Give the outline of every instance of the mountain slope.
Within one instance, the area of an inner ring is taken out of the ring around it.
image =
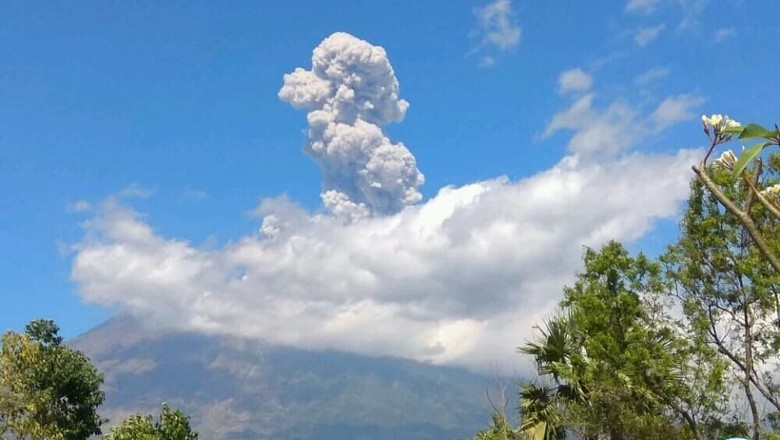
[[[455,368],[439,367],[393,358],[373,358],[330,351],[314,352],[265,345],[256,341],[234,338],[147,330],[129,318],[116,318],[77,338],[70,345],[84,352],[105,375],[107,399],[102,413],[115,422],[136,411],[157,413],[163,401],[188,413],[203,439],[323,439],[431,439],[468,438],[490,420],[484,401],[485,389],[490,383],[487,378]]]

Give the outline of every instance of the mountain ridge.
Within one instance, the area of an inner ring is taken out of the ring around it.
[[[130,317],[120,315],[69,341],[72,347],[85,353],[105,376],[106,403],[102,411],[113,424],[136,412],[157,413],[163,401],[186,412],[203,439],[228,440],[255,440],[284,438],[294,440],[377,439],[450,439],[469,438],[490,420],[484,392],[492,382],[490,378],[455,367],[437,366],[391,357],[370,357],[330,350],[312,351],[270,345],[251,339],[168,331],[147,327]]]

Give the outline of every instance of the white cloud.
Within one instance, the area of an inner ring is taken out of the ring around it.
[[[648,15],[654,12],[663,5],[675,6],[681,14],[681,19],[676,28],[683,29],[692,27],[698,24],[699,17],[703,11],[705,11],[710,0],[628,0],[625,7],[626,11]]]
[[[660,34],[667,26],[664,24],[660,24],[652,27],[644,27],[639,29],[635,35],[634,40],[637,45],[641,47],[645,46],[657,38]]]
[[[330,216],[311,215],[287,200],[268,200],[260,211],[265,217],[263,233],[244,237],[221,248],[202,248],[159,234],[136,213],[113,198],[103,203],[98,215],[86,223],[86,237],[76,248],[71,275],[85,301],[119,308],[177,328],[260,338],[270,342],[309,349],[336,349],[372,355],[390,355],[431,362],[485,368],[493,361],[512,362],[515,347],[531,334],[531,327],[556,303],[565,282],[571,281],[584,245],[594,246],[609,239],[634,240],[651,228],[655,219],[675,216],[678,202],[686,196],[692,154],[688,150],[675,156],[633,155],[599,164],[574,156],[566,157],[552,169],[515,183],[500,178],[455,188],[446,187],[424,205],[407,207],[392,216],[363,219],[346,225]]]
[[[91,211],[93,209],[91,204],[88,202],[83,200],[79,200],[73,203],[69,203],[65,206],[67,211],[73,213],[83,213]]]
[[[145,199],[149,197],[154,194],[155,190],[150,188],[148,188],[136,183],[132,183],[121,190],[118,194],[120,197],[127,198],[136,198]]]
[[[574,101],[570,107],[554,115],[541,137],[548,137],[561,130],[575,131],[567,146],[569,151],[575,154],[609,156],[626,151],[644,136],[656,134],[677,123],[695,118],[692,110],[703,103],[703,99],[693,95],[684,95],[670,96],[663,100],[653,112],[646,116],[641,116],[639,111],[623,101],[614,101],[602,109],[594,107],[595,93],[589,93]]]
[[[494,57],[489,55],[485,55],[480,61],[479,66],[482,67],[488,68],[493,66],[497,63],[497,59]]]
[[[702,105],[705,101],[702,97],[694,95],[684,94],[668,97],[662,101],[650,116],[653,128],[656,132],[665,130],[673,125],[683,121],[695,119],[698,114],[693,110]]]
[[[593,83],[593,77],[579,68],[574,68],[561,73],[558,80],[558,91],[563,94],[573,92],[585,91],[591,88]]]
[[[668,76],[671,71],[667,68],[654,67],[648,70],[639,75],[634,78],[634,84],[641,86],[646,85],[656,80],[664,78]]]
[[[699,16],[705,11],[710,0],[676,0],[676,4],[682,9],[682,19],[678,25],[678,29],[686,29],[696,27],[699,25]]]
[[[732,27],[727,28],[720,28],[715,31],[714,38],[714,42],[720,42],[725,40],[736,35],[736,29]]]
[[[603,110],[594,108],[593,102],[596,94],[590,93],[579,98],[567,109],[555,115],[544,131],[543,137],[547,137],[560,130],[571,130],[575,132],[569,142],[567,147],[570,152],[589,155],[594,154],[612,155],[625,150],[634,144],[639,135],[635,110],[622,102],[613,102]]]
[[[646,13],[652,12],[661,2],[663,0],[629,0],[626,5],[626,11],[634,11]]]
[[[478,39],[477,47],[472,49],[471,53],[481,53],[480,66],[493,66],[497,60],[497,54],[511,50],[518,45],[522,36],[522,30],[515,20],[512,8],[511,0],[494,0],[493,2],[481,7],[474,8],[474,12],[477,18],[477,26],[472,35]]]
[[[208,333],[237,335],[305,349],[334,349],[370,355],[387,355],[483,370],[499,363],[516,363],[515,347],[531,336],[532,326],[555,307],[564,284],[573,280],[584,245],[597,246],[611,239],[631,242],[646,233],[657,219],[674,217],[688,191],[689,167],[701,153],[685,150],[674,155],[625,153],[625,149],[634,141],[629,130],[640,120],[628,105],[614,102],[602,110],[594,107],[592,92],[575,101],[571,108],[554,117],[547,130],[572,129],[571,153],[548,170],[515,182],[502,177],[462,186],[442,188],[435,197],[420,204],[402,204],[396,210],[355,217],[346,223],[339,209],[356,209],[350,203],[375,208],[360,192],[330,191],[328,173],[332,158],[314,157],[325,169],[323,202],[332,209],[328,214],[313,214],[285,197],[264,200],[254,213],[261,221],[256,232],[221,245],[197,246],[177,238],[164,236],[119,197],[111,197],[95,207],[95,214],[84,224],[85,236],[74,248],[71,276],[83,300],[120,309],[159,325]],[[317,48],[313,71],[298,70],[287,77],[280,96],[297,107],[309,109],[310,142],[331,142],[324,133],[310,133],[320,116],[357,138],[379,131],[378,123],[402,118],[406,103],[398,98],[384,54],[366,43],[343,37]],[[645,119],[658,131],[686,115],[693,98],[684,95],[669,98]],[[609,140],[627,143],[595,161],[588,155]],[[376,159],[379,168],[396,163],[392,157],[369,149],[370,162]],[[351,100],[338,100],[351,92],[358,91]]]

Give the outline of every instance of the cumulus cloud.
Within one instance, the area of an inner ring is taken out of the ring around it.
[[[258,231],[218,246],[198,246],[159,232],[122,197],[111,197],[95,206],[95,214],[84,223],[85,237],[75,246],[71,275],[84,301],[117,308],[171,328],[248,337],[305,349],[333,349],[371,355],[385,355],[483,370],[496,363],[516,364],[515,347],[531,336],[533,325],[555,308],[564,284],[572,281],[584,246],[597,246],[611,239],[631,242],[650,230],[657,219],[674,217],[688,190],[689,166],[701,152],[683,151],[673,155],[628,153],[592,160],[582,142],[552,168],[520,180],[497,178],[439,190],[436,196],[419,204],[407,203],[395,188],[378,198],[340,181],[354,182],[373,159],[380,168],[395,157],[376,153],[371,142],[380,124],[401,119],[407,104],[397,97],[397,85],[383,51],[352,37],[337,33],[315,51],[313,70],[297,70],[286,78],[281,98],[309,111],[311,152],[324,171],[323,202],[332,208],[329,213],[310,212],[285,196],[266,200],[253,212],[258,218]],[[556,120],[558,128],[586,129],[577,118],[597,124],[602,120],[635,121],[627,106],[609,106],[604,114],[593,106],[593,94],[587,94]],[[352,144],[336,143],[312,126],[312,119],[321,119],[361,140]],[[659,128],[681,112],[674,102],[657,108]],[[341,209],[368,211],[345,223]],[[359,145],[366,148],[340,161],[339,152]],[[391,208],[375,199],[403,200]],[[342,168],[344,175],[328,175]]]
[[[404,144],[392,142],[382,131],[382,125],[402,121],[409,104],[399,97],[399,85],[384,49],[345,33],[335,33],[324,40],[313,52],[311,70],[300,68],[284,76],[284,84],[278,96],[296,108],[306,110],[309,127],[306,153],[317,162],[323,173],[323,190],[321,197],[326,207],[333,213],[347,220],[397,212],[405,206],[418,202],[421,198],[418,188],[424,182],[424,177],[417,167],[415,158]]]
[[[567,146],[569,151],[576,154],[610,156],[626,151],[644,136],[659,133],[677,123],[695,118],[693,110],[704,102],[701,97],[686,94],[666,97],[649,115],[645,115],[622,100],[612,102],[602,109],[594,105],[596,93],[588,93],[577,99],[566,109],[554,115],[542,134],[542,137],[548,137],[561,130],[569,130],[574,132]]]
[[[654,220],[675,215],[678,202],[687,195],[688,168],[695,158],[688,150],[675,156],[632,155],[604,164],[590,163],[576,156],[568,156],[550,170],[516,182],[500,178],[442,190],[425,204],[407,207],[395,214],[345,224],[330,216],[311,215],[287,199],[265,201],[257,213],[266,216],[260,233],[239,239],[218,249],[196,247],[189,243],[160,235],[134,211],[113,198],[103,203],[98,215],[86,223],[86,238],[77,246],[71,274],[85,301],[115,307],[182,329],[260,338],[270,342],[310,349],[337,349],[373,355],[390,355],[437,363],[483,368],[491,361],[512,362],[513,348],[530,336],[531,326],[555,304],[563,286],[577,268],[583,245],[596,246],[608,239],[633,240],[651,228]]]
[[[641,47],[645,46],[657,38],[660,34],[667,26],[664,24],[660,24],[652,27],[646,27],[640,28],[634,36],[634,40],[637,45]]]
[[[493,2],[481,7],[474,8],[474,12],[477,18],[477,26],[472,35],[478,39],[477,47],[471,53],[480,53],[482,57],[480,63],[483,67],[495,64],[497,53],[509,51],[519,44],[522,34],[522,29],[516,22],[513,14],[511,0],[494,0]]]
[[[583,91],[590,89],[593,83],[593,77],[580,68],[574,68],[561,73],[558,80],[558,92],[562,94]]]

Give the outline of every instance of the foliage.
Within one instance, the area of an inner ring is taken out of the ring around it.
[[[667,287],[660,266],[641,255],[633,259],[619,243],[610,242],[599,251],[587,249],[584,256],[584,271],[578,275],[574,286],[565,288],[560,314],[546,322],[539,330],[539,338],[524,345],[519,351],[534,356],[541,376],[547,378],[548,385],[526,384],[521,390],[522,431],[531,439],[561,439],[568,433],[587,438],[702,438],[702,422],[716,410],[722,393],[721,370],[702,360],[694,341],[689,341],[678,332],[674,322],[665,313],[663,297]]]
[[[100,426],[104,422],[97,413],[97,407],[104,402],[104,394],[100,389],[103,380],[102,376],[82,353],[62,345],[62,339],[58,334],[59,329],[53,321],[37,320],[27,325],[25,335],[9,331],[2,338],[0,355],[0,433],[14,433],[17,438],[69,440],[83,440],[92,435],[100,434]]]
[[[97,407],[104,402],[104,393],[100,391],[103,378],[84,355],[63,345],[63,340],[55,323],[49,320],[36,320],[28,324],[24,335],[9,331],[3,337],[0,352],[0,438],[10,435],[17,439],[40,440],[83,440],[101,433],[100,427],[105,422],[97,413]],[[191,430],[188,417],[179,411],[174,411],[164,404],[158,421],[153,423],[151,415],[133,415],[103,438],[110,440],[197,440],[198,434]]]
[[[520,430],[527,438],[543,440],[561,439],[565,437],[565,429],[562,412],[568,404],[584,400],[584,394],[576,372],[574,363],[580,340],[574,336],[574,329],[571,317],[562,315],[545,321],[544,328],[539,328],[540,335],[537,340],[529,342],[519,349],[522,353],[534,356],[540,375],[551,377],[553,385],[530,383],[521,386],[520,397],[522,419]]]
[[[157,422],[153,422],[152,416],[137,414],[132,416],[127,419],[120,425],[111,429],[111,431],[103,438],[107,440],[198,440],[198,433],[191,430],[189,419],[185,414],[178,410],[171,410],[167,404],[163,404],[162,410],[159,418]]]
[[[474,440],[520,440],[521,438],[519,434],[512,428],[506,417],[498,413],[494,413],[491,427],[484,431],[479,432],[474,438]]]
[[[519,430],[524,438],[534,440],[555,440],[565,438],[565,427],[561,416],[562,407],[569,402],[567,394],[565,394],[563,384],[556,387],[542,386],[532,383],[521,385],[520,395],[521,413],[523,417]]]
[[[708,166],[706,175],[709,183],[700,178],[692,183],[688,206],[681,223],[682,236],[662,258],[667,267],[668,275],[675,284],[673,294],[679,301],[685,316],[684,322],[691,337],[706,344],[727,361],[748,406],[751,430],[756,438],[762,429],[761,398],[780,411],[780,393],[772,375],[777,370],[780,344],[780,276],[743,222],[746,218],[759,234],[767,250],[774,254],[780,251],[780,230],[772,213],[761,203],[756,203],[755,187],[773,187],[780,162],[776,155],[769,155],[766,166],[757,165],[749,171],[743,171],[744,179],[733,181],[730,170],[720,166]],[[728,200],[749,216],[741,217],[722,207],[721,198]]]
[[[752,123],[742,127],[739,123],[733,124],[727,124],[720,129],[725,136],[722,142],[727,142],[735,134],[738,140],[761,139],[759,143],[745,149],[739,158],[735,163],[732,172],[732,177],[737,178],[741,176],[749,164],[755,161],[758,157],[762,150],[772,145],[776,145],[780,144],[780,130],[777,126],[772,130],[767,129],[759,124]],[[707,121],[702,120],[705,124],[705,132],[707,132],[707,122],[712,126],[712,117]],[[713,131],[718,131],[718,124],[714,124]]]
[[[760,155],[767,147],[780,145],[780,129],[776,124],[774,130],[769,130],[758,124],[749,124],[744,126],[726,116],[714,115],[710,117],[702,116],[703,129],[710,141],[710,147],[700,164],[692,167],[694,171],[706,188],[726,210],[736,217],[756,245],[759,251],[776,272],[780,272],[780,256],[777,249],[773,249],[754,220],[752,208],[755,201],[764,207],[772,218],[780,221],[780,185],[761,185],[760,179],[763,162]],[[760,142],[744,150],[738,158],[731,150],[726,150],[716,162],[717,168],[728,171],[732,181],[736,180],[748,186],[750,196],[743,199],[735,199],[724,191],[722,185],[713,180],[712,169],[706,162],[717,146],[728,142],[735,137],[740,140],[761,139]],[[737,202],[745,199],[746,203],[742,206]]]

